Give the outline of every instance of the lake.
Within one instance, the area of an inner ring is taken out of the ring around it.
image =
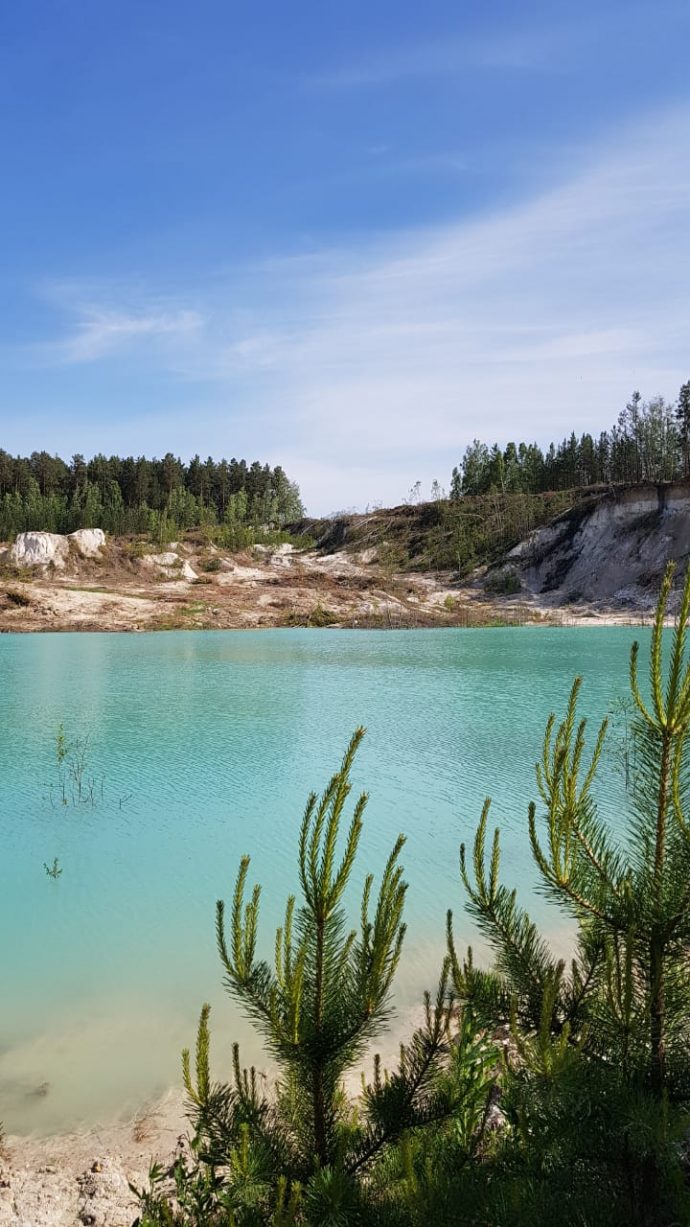
[[[476,937],[464,910],[458,871],[458,843],[471,839],[486,794],[494,797],[493,816],[503,829],[503,879],[516,885],[560,950],[568,943],[562,919],[536,894],[526,829],[527,803],[536,796],[534,770],[548,713],[563,711],[573,676],[583,674],[582,712],[598,721],[627,690],[628,651],[635,636],[648,642],[648,632],[622,628],[530,628],[352,633],[304,630],[0,636],[3,712],[0,745],[0,927],[4,957],[0,1028],[0,1116],[7,1130],[48,1132],[111,1119],[179,1081],[179,1049],[193,1040],[199,1006],[210,1000],[217,1069],[228,1069],[231,1042],[239,1038],[244,1060],[262,1059],[250,1028],[223,993],[214,940],[214,900],[232,893],[238,859],[250,852],[254,879],[262,883],[262,948],[269,958],[286,896],[296,885],[296,837],[307,794],[326,785],[358,723],[369,730],[353,773],[355,786],[370,792],[355,888],[369,869],[380,870],[399,831],[405,832],[408,934],[396,988],[397,1026],[406,1025],[425,987],[434,987],[443,947],[446,908],[453,906],[459,938]],[[63,805],[55,740],[62,723],[68,742],[87,737],[85,776],[95,779],[94,804]],[[626,794],[611,751],[599,772],[598,794],[603,808],[619,821]],[[60,875],[47,874],[56,857]]]

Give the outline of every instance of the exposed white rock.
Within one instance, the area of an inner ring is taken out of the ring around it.
[[[18,534],[10,552],[11,562],[18,566],[46,566],[52,563],[56,567],[63,568],[69,551],[68,537],[57,534],[45,532],[26,532]]]
[[[105,543],[105,535],[101,529],[81,529],[67,536],[46,532],[27,532],[18,534],[10,553],[11,562],[19,566],[46,566],[51,564],[59,568],[64,568],[72,545],[81,556],[89,558],[97,557]]]
[[[96,1227],[131,1227],[131,1214],[133,1197],[121,1163],[116,1157],[107,1156],[92,1165],[91,1169],[78,1178],[77,1183],[79,1187],[81,1204],[79,1211],[79,1221],[83,1224],[92,1224]]]
[[[149,567],[156,567],[163,572],[166,577],[177,578],[190,582],[197,578],[197,574],[188,561],[184,560],[175,552],[171,550],[156,554],[146,554],[141,560],[142,564]]]
[[[291,543],[282,543],[275,548],[271,556],[271,563],[274,567],[283,568],[290,567],[293,561],[294,547]]]
[[[98,557],[102,548],[105,544],[105,535],[102,529],[98,528],[90,529],[85,528],[77,530],[69,535],[68,541],[73,542],[81,555],[89,558]]]
[[[587,505],[578,505],[551,524],[536,530],[506,556],[515,565],[526,588],[556,604],[566,601],[607,602],[626,608],[644,609],[655,605],[660,579],[670,558],[684,566],[690,547],[690,501],[687,487],[682,486],[634,488],[602,496]]]
[[[181,563],[178,555],[173,551],[166,551],[159,554],[149,554],[145,555],[142,561],[149,565],[154,565],[164,569],[169,569],[177,566]]]
[[[130,1227],[137,1213],[138,1204],[129,1186],[128,1175],[121,1157],[108,1155],[93,1162],[86,1171],[77,1176],[64,1165],[44,1164],[35,1169],[6,1167],[3,1171],[0,1192],[0,1227],[108,1227]],[[139,1178],[136,1183],[146,1183]]]

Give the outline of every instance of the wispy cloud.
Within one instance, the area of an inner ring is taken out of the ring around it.
[[[68,285],[43,286],[43,295],[69,319],[69,326],[62,337],[42,347],[46,357],[67,364],[78,364],[94,362],[138,342],[163,338],[177,339],[200,333],[202,316],[195,310],[149,306],[132,309],[105,306],[84,296],[84,291],[73,283]]]
[[[332,65],[308,79],[311,87],[339,90],[387,86],[393,84],[470,72],[557,72],[578,62],[584,50],[605,40],[614,40],[616,48],[620,48],[620,13],[601,5],[598,11],[577,13],[577,18],[552,16],[550,21],[530,25],[527,17],[501,27],[489,17],[485,34],[476,34],[476,24],[467,32],[468,23],[457,21],[453,27],[431,39],[404,43],[390,43],[359,59]],[[634,30],[643,35],[650,21],[671,23],[688,17],[686,0],[659,0],[652,6],[648,0],[630,0],[626,10],[626,34]]]
[[[381,86],[418,78],[452,75],[467,70],[550,71],[557,65],[559,54],[573,42],[570,29],[536,30],[498,33],[479,38],[455,33],[424,42],[385,48],[377,53],[358,61],[333,67],[311,78],[309,84],[319,88],[342,89]]]
[[[272,333],[263,315],[260,335],[261,405],[276,413],[276,429],[296,471],[309,474],[307,493],[318,505],[400,497],[415,479],[443,478],[471,438],[537,437],[543,442],[573,426],[595,430],[610,423],[632,388],[672,396],[689,373],[690,303],[686,272],[690,259],[690,109],[684,108],[653,118],[600,144],[581,168],[558,187],[491,216],[398,236],[360,252],[324,254],[319,263],[294,264],[291,303],[272,303],[277,319]],[[238,341],[223,357],[233,367]],[[243,351],[245,362],[252,356],[248,330]],[[279,411],[291,425],[280,432]]]

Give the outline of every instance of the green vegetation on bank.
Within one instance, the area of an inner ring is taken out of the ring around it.
[[[541,494],[492,492],[476,496],[467,495],[456,500],[442,499],[418,505],[409,504],[390,510],[381,509],[362,516],[348,515],[322,520],[305,519],[290,527],[313,538],[319,548],[329,551],[345,548],[372,552],[377,565],[392,571],[452,570],[462,577],[479,565],[495,562],[533,530],[544,525],[574,505],[581,497],[579,490],[561,490]]]
[[[282,468],[241,460],[201,461],[197,455],[186,466],[169,452],[162,460],[98,455],[89,461],[76,454],[69,463],[43,452],[35,452],[29,457],[13,457],[0,449],[0,540],[7,540],[24,531],[71,532],[83,527],[100,528],[115,535],[150,533],[154,539],[167,540],[183,530],[200,527],[223,530],[229,546],[252,544],[257,530],[268,527],[277,530],[304,514],[297,484],[289,480]]]
[[[242,1066],[235,1047],[231,1081],[217,1083],[211,1074],[209,1008],[203,1007],[194,1056],[183,1054],[183,1073],[193,1131],[192,1147],[166,1172],[155,1166],[141,1198],[140,1227],[422,1226],[521,1227],[670,1227],[690,1221],[690,1164],[687,1141],[690,1118],[690,837],[688,737],[690,726],[690,663],[687,657],[690,573],[686,577],[677,624],[662,656],[663,626],[673,574],[666,572],[651,641],[648,688],[639,686],[637,644],[631,655],[633,769],[628,778],[630,813],[626,833],[613,832],[598,814],[592,791],[606,733],[605,722],[587,752],[585,722],[576,715],[580,680],[575,681],[563,721],[549,718],[537,777],[540,805],[529,805],[527,830],[543,893],[559,909],[572,934],[572,958],[558,959],[500,875],[500,834],[487,845],[489,802],[484,807],[471,854],[463,846],[459,865],[468,907],[494,954],[494,966],[486,971],[457,949],[451,912],[447,919],[447,949],[434,994],[426,997],[419,1024],[388,1070],[377,1057],[356,1099],[344,1086],[390,1019],[393,981],[405,939],[402,836],[391,851],[377,890],[367,875],[355,925],[347,917],[348,886],[362,836],[366,794],[345,820],[359,730],[323,796],[308,799],[298,841],[298,897],[289,897],[270,963],[259,955],[260,887],[248,888],[249,857],[242,860],[229,913],[218,903],[216,933],[226,987],[258,1030],[279,1071],[273,1088]]]

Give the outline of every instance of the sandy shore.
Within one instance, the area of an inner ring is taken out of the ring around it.
[[[0,1227],[130,1227],[138,1212],[137,1202],[129,1187],[130,1181],[140,1188],[146,1184],[151,1161],[172,1162],[188,1131],[182,1094],[171,1091],[160,1101],[145,1108],[130,1120],[99,1128],[44,1138],[7,1136],[0,1157]]]

